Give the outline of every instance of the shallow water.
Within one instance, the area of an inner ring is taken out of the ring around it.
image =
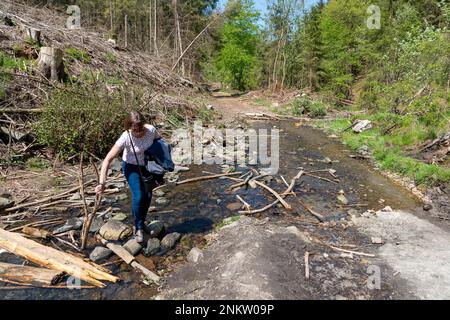
[[[277,121],[273,122],[255,122],[251,125],[256,129],[276,127],[283,130],[280,134],[280,169],[277,178],[281,175],[288,181],[297,174],[301,166],[306,171],[333,168],[340,182],[334,183],[303,175],[293,190],[306,204],[324,216],[326,220],[337,220],[346,216],[346,212],[353,207],[340,205],[336,198],[340,190],[344,191],[350,205],[361,204],[366,206],[352,208],[362,212],[368,209],[379,209],[388,205],[395,209],[416,210],[422,205],[411,194],[399,187],[372,168],[366,160],[359,160],[348,157],[353,152],[336,140],[330,139],[321,131],[305,126],[296,126],[292,121]],[[174,210],[174,212],[161,214],[149,213],[147,220],[162,220],[165,224],[168,232],[179,232],[185,236],[185,241],[164,257],[150,258],[142,258],[143,263],[149,259],[159,267],[161,262],[165,259],[165,265],[175,262],[182,264],[190,247],[201,242],[201,236],[209,232],[226,217],[237,215],[237,211],[227,210],[227,205],[238,201],[234,194],[238,194],[255,208],[259,208],[274,200],[273,196],[258,189],[242,189],[235,193],[226,192],[226,188],[236,182],[226,179],[215,179],[181,185],[167,192],[165,196],[169,201],[163,205],[156,205],[159,211],[166,210]],[[117,284],[109,284],[105,289],[85,289],[81,290],[51,289],[0,290],[0,299],[149,299],[157,293],[157,288],[153,285],[147,286],[140,281],[140,276],[123,263],[119,267],[113,266],[108,267],[124,281]],[[258,216],[270,216],[281,221],[289,215],[311,217],[294,197],[289,196],[285,199],[292,205],[293,210],[285,214],[283,209],[276,206]],[[190,171],[181,173],[181,180],[204,175],[203,171],[220,173],[220,166],[204,165],[192,165]],[[0,260],[20,264],[23,260],[4,252],[0,256]],[[280,192],[284,191],[285,185],[272,181],[269,186]],[[327,172],[314,173],[327,179],[334,179]],[[329,164],[321,161],[326,157],[336,162]],[[129,202],[125,201],[122,206],[129,209]],[[131,223],[131,218],[126,222]]]

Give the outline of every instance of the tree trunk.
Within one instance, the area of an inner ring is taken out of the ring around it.
[[[154,16],[153,20],[154,24],[154,35],[153,39],[154,43],[154,50],[157,56],[159,56],[159,53],[157,43],[157,8],[158,4],[157,0],[155,0],[154,5]]]
[[[125,41],[125,45],[124,45],[126,49],[128,46],[128,17],[129,16],[125,15],[124,21],[124,25]]]
[[[40,286],[42,285],[47,286],[54,285],[59,280],[62,273],[58,271],[41,268],[26,266],[12,264],[0,262],[0,281],[11,282],[23,285],[34,286]]]
[[[120,279],[110,274],[109,274],[105,268],[85,261],[81,258],[43,245],[39,243],[26,238],[19,234],[0,229],[0,247],[16,255],[18,255],[39,265],[56,270],[65,272],[75,277],[99,287],[105,287],[105,283],[100,282],[104,280],[112,282],[116,282]]]
[[[174,17],[175,27],[176,32],[175,41],[175,48],[176,48],[175,52],[177,53],[176,56],[182,55],[183,51],[180,25],[178,11],[177,5],[178,6],[177,0],[172,0],[172,5]],[[185,74],[185,69],[184,62],[185,61],[181,60],[181,72],[184,77]]]
[[[42,47],[39,54],[38,63],[38,68],[47,79],[51,79],[53,81],[59,81],[63,79],[64,75],[63,55],[63,51],[60,49],[49,47]]]
[[[152,21],[152,14],[153,16],[152,7],[152,0],[149,0],[149,52],[152,52],[153,36],[152,31],[153,33],[152,26],[153,28]]]
[[[41,44],[41,31],[37,29],[31,27],[27,27],[26,32],[26,36],[34,42],[40,46]]]

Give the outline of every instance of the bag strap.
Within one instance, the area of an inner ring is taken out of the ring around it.
[[[143,176],[139,163],[136,152],[135,151],[134,144],[133,144],[131,136],[128,130],[127,131],[129,138],[132,148],[133,152],[135,156],[136,161],[139,171],[139,173],[142,180],[143,178]]]

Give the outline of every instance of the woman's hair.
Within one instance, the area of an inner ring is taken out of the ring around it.
[[[145,118],[144,117],[141,113],[136,111],[131,111],[133,112],[130,112],[125,120],[124,124],[125,130],[130,130],[133,125],[144,126],[145,122]]]

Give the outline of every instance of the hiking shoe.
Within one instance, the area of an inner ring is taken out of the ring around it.
[[[135,236],[134,238],[136,242],[141,243],[144,241],[144,233],[142,229],[140,229],[136,231]]]

